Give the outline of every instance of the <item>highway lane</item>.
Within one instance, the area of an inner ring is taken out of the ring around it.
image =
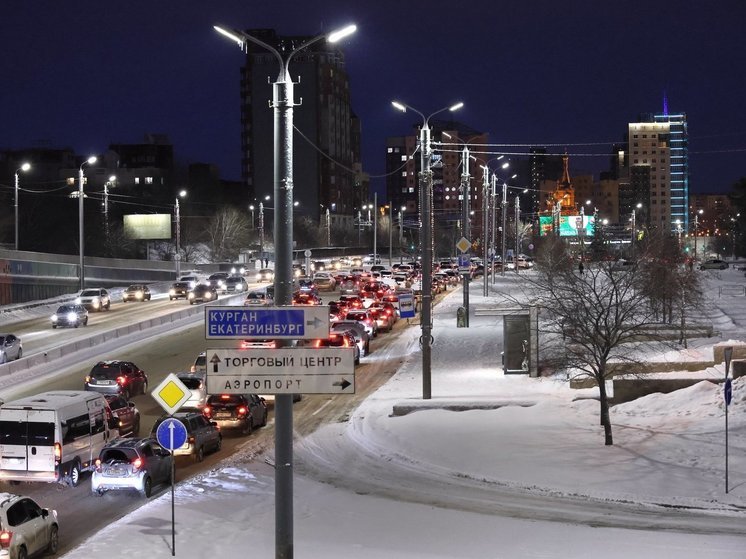
[[[31,495],[44,506],[57,509],[61,519],[60,553],[63,553],[81,543],[84,539],[147,501],[136,494],[113,492],[98,498],[91,494],[89,477],[86,473],[77,489],[57,484],[0,484],[0,490]],[[294,406],[294,431],[299,435],[310,433],[324,423],[345,421],[353,409],[366,397],[395,373],[406,356],[389,352],[389,345],[406,329],[406,321],[399,320],[393,333],[381,334],[372,343],[373,350],[370,356],[362,358],[360,366],[356,368],[356,393],[352,395],[307,395]],[[205,342],[204,337],[204,325],[200,323],[105,355],[100,355],[100,359],[124,359],[133,361],[148,374],[150,386],[154,388],[168,373],[189,369],[198,352],[213,347],[237,347],[238,342],[234,340]],[[177,482],[213,468],[240,448],[248,466],[257,458],[261,459],[273,446],[274,418],[271,412],[269,425],[246,437],[226,433],[222,450],[216,454],[208,455],[203,463],[194,463],[187,458],[177,460]],[[84,377],[99,358],[84,361],[60,371],[52,378],[34,382],[13,391],[13,398],[54,389],[81,389]],[[146,435],[162,410],[150,395],[140,395],[133,398],[141,414],[141,435]],[[336,293],[326,293],[321,296],[326,301],[336,297]],[[115,316],[119,309],[112,307],[111,315]],[[148,307],[148,302],[131,306]],[[167,491],[166,487],[158,487],[157,492]]]

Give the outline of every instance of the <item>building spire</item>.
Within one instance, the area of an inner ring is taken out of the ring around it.
[[[663,115],[667,117],[669,113],[668,104],[667,92],[664,88],[663,94]]]

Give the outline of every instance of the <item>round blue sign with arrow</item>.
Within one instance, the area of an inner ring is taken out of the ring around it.
[[[184,424],[180,420],[170,417],[162,422],[158,427],[156,433],[156,437],[159,444],[166,449],[172,452],[184,445],[187,439],[187,430]]]

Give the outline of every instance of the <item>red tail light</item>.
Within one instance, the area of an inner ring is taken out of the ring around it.
[[[243,407],[239,407],[237,411],[238,415],[245,415],[247,412],[247,408],[242,406]]]
[[[223,394],[220,396],[221,400],[228,400],[232,397],[228,394]]]
[[[95,461],[94,466],[96,471],[100,473],[101,471],[101,461],[98,457]]]
[[[143,463],[141,459],[142,458],[136,458],[132,463],[134,470],[136,471],[140,469],[142,467]]]
[[[54,446],[54,454],[55,460],[58,464],[59,463],[61,462],[62,454],[62,447],[60,443],[55,443]]]
[[[0,532],[0,548],[6,549],[10,547],[13,535],[13,532],[5,530]]]
[[[192,445],[195,443],[195,437],[193,436],[189,436],[187,442]]]
[[[207,417],[209,418],[211,415],[211,409],[209,406],[205,406],[203,409],[203,414]]]
[[[322,341],[320,340],[316,340],[313,347],[318,348],[322,347]]]
[[[122,376],[118,377],[117,378],[117,383],[122,386],[124,386],[125,385],[127,381],[126,377]]]

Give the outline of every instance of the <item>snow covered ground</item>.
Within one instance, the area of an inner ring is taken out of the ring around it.
[[[472,317],[470,329],[457,329],[455,315],[462,296],[458,289],[434,310],[432,400],[423,402],[418,340],[419,327],[409,327],[388,352],[408,357],[396,375],[356,410],[347,422],[331,425],[295,442],[294,554],[296,558],[365,559],[565,557],[644,558],[744,558],[746,549],[746,377],[734,381],[733,401],[729,409],[729,494],[725,492],[725,423],[722,387],[707,381],[673,393],[652,395],[612,408],[615,446],[605,447],[592,390],[571,390],[564,379],[503,375],[499,367],[503,319],[499,317]],[[176,490],[176,556],[191,558],[220,555],[235,557],[274,557],[274,471],[262,458],[246,453],[228,458],[219,468],[179,485]],[[171,558],[171,500],[168,492],[112,525],[64,556],[68,559],[111,556],[114,550],[141,550],[147,558]],[[677,357],[669,350],[654,357],[665,361],[712,359],[712,345],[721,340],[745,340],[746,296],[719,295],[718,286],[743,283],[742,273],[728,270],[710,280],[707,316],[719,332],[715,338],[694,341]],[[500,278],[489,298],[482,297],[482,283],[472,284],[471,307],[495,305],[500,291],[515,286],[513,275]],[[405,415],[393,416],[394,406],[419,408]],[[448,407],[473,409],[448,412]]]

